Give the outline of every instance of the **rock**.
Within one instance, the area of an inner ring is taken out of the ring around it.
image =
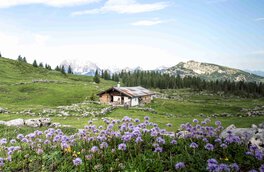
[[[22,119],[15,119],[13,120],[12,120],[5,122],[5,125],[10,126],[24,126],[25,124],[24,120]]]
[[[259,149],[264,150],[264,129],[257,129],[257,130],[254,136],[252,137],[251,138],[249,141],[251,144],[258,146]]]
[[[6,113],[9,112],[5,109],[1,107],[0,108],[0,113]]]
[[[56,128],[61,127],[61,124],[59,123],[53,123],[49,126],[52,127]]]
[[[0,125],[6,125],[6,122],[4,121],[0,121]]]
[[[257,125],[253,124],[252,123],[251,128],[257,129],[259,127]]]
[[[39,119],[41,123],[41,126],[43,126],[47,127],[51,125],[51,119],[49,118],[41,118]]]
[[[27,119],[29,120],[25,120],[25,125],[31,127],[40,127],[41,125],[41,123],[39,119]]]
[[[259,124],[259,128],[264,129],[264,123],[260,123],[262,124]]]

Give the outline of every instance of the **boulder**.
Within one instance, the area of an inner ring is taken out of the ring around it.
[[[59,123],[53,123],[49,126],[52,127],[56,128],[61,127],[61,124]]]
[[[41,122],[41,126],[43,126],[47,127],[51,125],[51,119],[49,118],[40,118],[39,121]]]
[[[24,126],[25,124],[24,120],[22,119],[15,119],[13,120],[12,120],[5,122],[5,125],[10,126]]]
[[[6,113],[9,112],[5,109],[1,107],[0,108],[0,113]]]
[[[6,125],[6,122],[4,121],[0,121],[0,125]]]
[[[264,129],[257,129],[257,130],[253,137],[250,138],[249,142],[254,145],[259,146],[257,147],[263,150],[264,150]]]
[[[29,120],[25,120],[25,125],[31,127],[40,127],[41,125],[41,123],[39,119],[27,119]]]
[[[225,130],[224,129],[220,135],[220,137],[225,138],[229,135],[228,132],[229,131],[231,131],[233,136],[234,135],[239,136],[243,141],[247,143],[255,134],[257,130],[257,128],[236,128],[235,125],[231,124],[233,125],[228,126]]]

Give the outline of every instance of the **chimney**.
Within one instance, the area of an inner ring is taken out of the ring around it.
[[[117,85],[118,89],[120,86],[120,82],[118,82]]]

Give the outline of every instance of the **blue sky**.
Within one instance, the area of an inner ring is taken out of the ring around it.
[[[26,56],[29,61],[35,59],[55,66],[65,59],[75,59],[90,60],[105,68],[113,67],[132,67],[141,66],[146,69],[151,69],[161,66],[172,66],[181,61],[193,60],[218,64],[243,69],[264,70],[264,0],[163,0],[38,0],[8,0],[4,2],[0,1],[0,52],[6,57],[16,59],[19,54]]]

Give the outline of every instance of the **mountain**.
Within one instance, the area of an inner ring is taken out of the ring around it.
[[[242,81],[246,81],[248,82],[255,81],[257,82],[264,81],[264,78],[241,70],[222,66],[214,64],[198,62],[194,61],[189,61],[185,63],[181,62],[173,67],[168,68],[165,72],[171,75],[176,75],[174,76],[180,75],[181,77],[192,76],[199,77],[203,79],[210,80],[225,80]]]
[[[264,71],[256,70],[244,70],[246,71],[253,74],[263,77],[264,77]]]
[[[59,65],[63,65],[65,68],[67,72],[68,66],[71,66],[71,68],[74,74],[82,75],[93,76],[94,76],[95,73],[97,69],[98,70],[100,71],[100,68],[94,63],[90,61],[86,60],[69,59],[67,60],[65,60]]]

